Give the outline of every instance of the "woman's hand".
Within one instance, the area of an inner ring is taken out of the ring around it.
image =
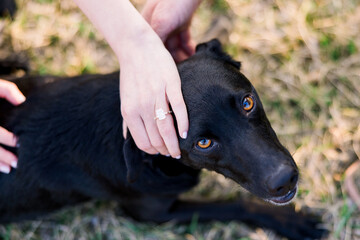
[[[25,97],[20,91],[14,83],[4,80],[0,80],[0,98],[4,98],[14,105],[18,105],[25,101]],[[16,168],[17,164],[17,157],[12,153],[0,147],[0,171],[4,173],[10,173],[11,167]],[[0,143],[7,146],[15,147],[17,140],[14,134],[1,127],[0,128]]]
[[[124,50],[120,58],[121,73],[120,74],[120,86],[121,108],[123,117],[138,147],[145,152],[152,154],[160,153],[164,155],[170,155],[175,158],[180,158],[180,151],[174,124],[174,120],[171,114],[167,114],[164,120],[154,119],[156,115],[156,110],[161,109],[165,112],[170,111],[170,106],[176,117],[180,137],[186,138],[188,127],[188,118],[185,104],[182,95],[180,78],[175,63],[170,54],[165,48],[160,39],[155,35],[150,34],[132,41],[127,44],[129,50]]]
[[[170,155],[176,158],[180,158],[180,151],[174,126],[174,121],[170,114],[163,120],[154,120],[154,113],[157,109],[161,109],[165,112],[169,112],[169,103],[176,118],[180,136],[186,139],[188,127],[188,119],[185,105],[181,91],[181,84],[178,72],[174,62],[169,55],[169,51],[176,62],[179,62],[194,54],[195,45],[191,39],[189,28],[191,19],[194,12],[199,4],[200,0],[148,0],[142,12],[143,16],[160,38],[165,45],[168,51],[155,38],[152,40],[147,38],[150,34],[146,37],[138,36],[141,41],[134,41],[136,44],[126,49],[132,49],[130,53],[142,57],[136,58],[136,62],[131,62],[131,57],[127,57],[124,61],[120,61],[121,70],[120,91],[122,106],[122,114],[125,120],[125,132],[127,124],[138,147],[146,152],[153,154],[159,152],[164,155]]]
[[[180,158],[180,151],[173,119],[171,114],[166,114],[164,119],[154,119],[157,110],[168,112],[171,108],[176,118],[179,134],[182,138],[186,138],[188,129],[188,117],[181,90],[181,84],[179,74],[171,54],[179,61],[194,53],[194,48],[190,41],[189,26],[191,18],[200,0],[170,0],[164,1],[150,0],[144,10],[144,15],[148,22],[137,11],[128,0],[74,0],[91,21],[102,33],[118,57],[121,69],[120,84],[121,111],[124,119],[124,130],[126,130],[126,124],[137,146],[142,150],[150,154],[160,153],[164,155],[170,155],[175,158]],[[164,47],[164,41],[169,50]]]
[[[191,19],[201,0],[148,0],[143,8],[142,15],[165,44],[166,47],[173,57],[176,62],[182,61],[194,54],[195,44],[191,38],[189,26],[190,28]]]

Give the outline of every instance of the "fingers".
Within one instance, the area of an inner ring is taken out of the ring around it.
[[[172,150],[168,150],[168,149],[159,130],[155,118],[154,120],[155,114],[153,111],[144,111],[142,116],[138,115],[137,119],[128,118],[128,122],[129,122],[128,126],[131,134],[138,148],[145,152],[149,154],[156,154],[160,153],[166,156],[170,155],[175,157],[180,154],[178,147],[172,147],[174,140],[177,145],[177,137],[175,133],[175,137],[170,144]],[[127,125],[124,119],[123,128],[123,135],[126,132]],[[169,126],[173,128],[173,126]]]
[[[156,121],[153,116],[151,118],[147,120],[146,129],[148,133],[150,141],[152,145],[157,151],[166,156],[170,154],[161,136],[157,126]]]
[[[13,133],[12,133],[1,127],[0,128],[0,143],[11,147],[15,147],[16,145],[17,140]]]
[[[153,14],[154,9],[156,6],[156,4],[153,4],[151,1],[147,1],[144,7],[141,12],[142,15],[145,20],[149,23],[151,22],[152,12]]]
[[[11,169],[11,167],[9,165],[5,164],[4,165],[1,161],[0,163],[0,172],[7,174],[10,173]]]
[[[155,120],[153,116],[149,117],[142,121],[131,121],[131,124],[129,124],[129,129],[132,136],[138,148],[145,152],[149,154],[155,154],[160,153],[166,156],[170,155],[174,158],[180,158],[180,151],[176,132],[174,127],[174,123],[171,114],[167,114],[165,119],[161,120],[157,119]],[[165,105],[162,109],[169,109]],[[165,110],[163,111],[167,112],[170,110]],[[146,138],[143,137],[146,136]]]
[[[14,105],[18,105],[25,101],[25,97],[14,83],[0,79],[0,98],[4,98],[10,102]],[[10,172],[11,166],[15,168],[17,167],[17,157],[12,153],[0,147],[0,172],[6,173],[6,174]],[[8,146],[15,147],[17,140],[14,134],[1,127],[0,128],[0,143]]]
[[[162,16],[164,14],[158,14],[157,5],[158,3],[155,1],[147,1],[142,11],[141,10],[141,14],[143,17],[148,23],[160,38],[161,39],[163,43],[164,42],[171,31],[170,24],[164,24],[164,19],[158,16]]]
[[[181,86],[170,86],[172,87],[168,87],[166,92],[167,92],[168,99],[176,118],[178,127],[179,135],[181,138],[186,139],[188,131],[189,125],[188,116],[186,107],[181,91]]]
[[[10,165],[11,166],[15,168],[17,167],[17,157],[12,153],[0,147],[0,172],[7,173],[9,173],[11,169]],[[0,143],[8,146],[15,147],[16,145],[16,138],[12,133],[1,127],[0,128]]]
[[[168,37],[165,43],[165,45],[168,50],[171,54],[175,61],[176,62],[180,62],[185,60],[191,56],[195,53],[195,44],[193,40],[191,39],[189,29],[187,29],[183,31],[174,35]]]
[[[144,120],[146,128],[150,141],[152,145],[157,151],[163,155],[167,156],[170,155],[170,154],[163,140],[162,136],[161,136],[156,123],[155,115],[155,111],[148,111],[144,116]]]
[[[177,136],[175,129],[172,115],[167,112],[169,112],[169,108],[166,100],[165,99],[157,102],[161,104],[157,104],[156,109],[162,109],[166,114],[164,119],[156,119],[156,124],[159,132],[165,144],[168,151],[173,158],[175,158],[179,159],[181,156],[181,154],[178,141]]]
[[[181,32],[179,37],[180,37],[181,48],[182,48],[185,53],[189,56],[192,56],[195,52],[195,42],[192,40],[189,28],[184,31]]]
[[[171,50],[169,48],[169,51],[173,58],[176,63],[179,63],[185,60],[189,57],[184,51],[181,50],[183,49],[179,49]]]
[[[121,109],[122,115],[138,148],[150,154],[160,153],[165,155],[169,154],[175,158],[180,158],[180,151],[177,133],[174,124],[174,118],[168,113],[164,120],[154,119],[156,109],[160,108],[167,112],[170,108],[167,96],[171,94],[176,94],[171,99],[171,106],[174,106],[176,117],[180,116],[181,121],[179,121],[180,130],[182,138],[187,135],[187,119],[184,122],[183,118],[187,118],[185,105],[181,95],[180,78],[175,63],[159,38],[155,37],[154,44],[144,45],[139,54],[144,56],[136,61],[124,61],[122,57],[120,61],[122,72],[120,76],[120,87]],[[176,98],[180,99],[180,106],[178,104]],[[167,91],[168,86],[173,90]],[[142,67],[139,71],[139,63]],[[123,127],[124,132],[126,127]]]
[[[143,115],[138,114],[136,118],[131,116],[136,116],[136,113],[132,114],[124,114],[126,111],[122,111],[124,118],[128,121],[123,123],[123,134],[125,134],[125,129],[128,127],[131,134],[138,148],[145,152],[149,154],[156,154],[160,153],[163,155],[168,156],[170,155],[174,158],[180,158],[180,154],[181,154],[178,142],[178,140],[172,116],[168,113],[169,107],[165,97],[160,101],[157,102],[166,103],[161,105],[157,105],[156,109],[162,109],[166,112],[165,119],[160,120],[158,119],[154,119],[155,115],[155,111],[151,111],[143,112]]]
[[[124,139],[127,139],[127,132],[128,128],[126,123],[124,119],[122,123],[123,131],[123,135]]]
[[[17,159],[15,155],[10,152],[5,150],[6,149],[0,148],[0,171],[4,173],[9,173],[10,171],[10,166],[11,166],[15,168],[17,167]]]
[[[149,154],[157,154],[158,152],[152,145],[149,138],[145,128],[144,123],[140,117],[136,117],[138,118],[132,119],[130,117],[130,121],[127,121],[130,133],[134,140],[138,148],[145,152]]]
[[[13,83],[5,80],[0,80],[0,98],[4,98],[14,105],[18,105],[25,101],[26,100],[25,96],[21,93],[17,86]]]

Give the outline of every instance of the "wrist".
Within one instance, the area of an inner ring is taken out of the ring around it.
[[[135,8],[128,0],[105,0],[101,1],[95,0],[74,0],[96,27],[103,35],[119,59],[122,58],[123,53],[129,51],[133,51],[147,44],[157,42],[157,36],[150,26]]]
[[[113,47],[115,53],[121,66],[123,62],[129,62],[132,58],[136,59],[140,56],[145,54],[149,54],[149,50],[151,51],[155,49],[160,49],[159,48],[165,49],[165,48],[161,40],[156,33],[152,30],[150,26],[147,28],[140,28],[135,31],[127,36],[121,38],[121,41],[117,41]]]

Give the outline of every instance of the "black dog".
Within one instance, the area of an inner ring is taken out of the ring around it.
[[[86,201],[92,198],[118,200],[123,209],[135,219],[160,223],[174,219],[180,222],[188,222],[196,212],[200,221],[221,220],[239,220],[270,228],[292,239],[319,238],[323,232],[315,227],[316,223],[286,207],[275,207],[244,202],[216,203],[185,202],[178,199],[178,195],[196,185],[200,169],[207,168],[232,179],[257,196],[276,204],[287,204],[297,192],[298,170],[290,154],[279,142],[267,119],[259,98],[253,86],[239,71],[240,65],[223,52],[219,41],[215,40],[198,46],[196,54],[178,66],[182,82],[182,88],[189,115],[190,125],[187,140],[179,139],[182,156],[180,160],[148,155],[138,149],[131,138],[122,139],[122,121],[119,108],[118,74],[82,76],[67,79],[39,77],[13,80],[27,96],[27,101],[16,109],[3,100],[0,104],[0,123],[19,137],[20,148],[16,149],[19,159],[18,168],[8,175],[0,173],[0,223],[34,218],[65,206]]]
[[[15,14],[16,10],[16,4],[14,0],[1,0],[0,3],[0,17],[9,16],[13,18]]]

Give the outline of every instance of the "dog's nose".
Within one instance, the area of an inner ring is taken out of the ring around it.
[[[269,177],[267,181],[267,185],[269,193],[274,196],[282,196],[286,194],[290,191],[294,189],[297,183],[298,179],[298,171],[291,166],[287,165],[282,165],[277,172]]]

